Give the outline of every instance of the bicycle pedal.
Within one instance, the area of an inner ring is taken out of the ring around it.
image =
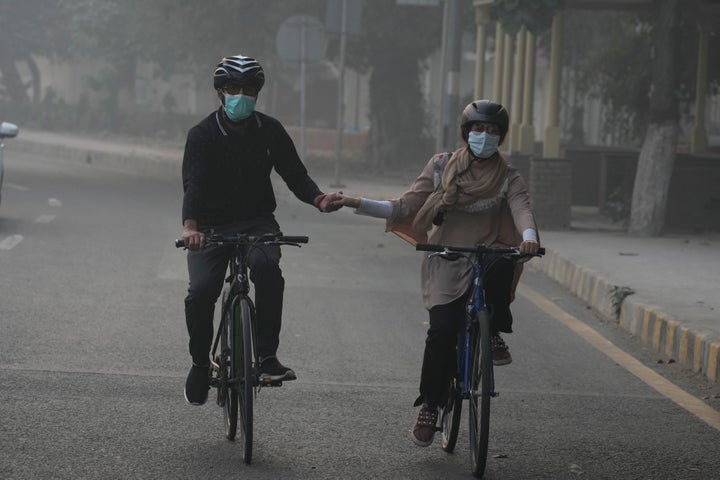
[[[262,379],[261,382],[263,386],[278,387],[282,386],[282,380],[274,380],[267,378],[269,379]]]

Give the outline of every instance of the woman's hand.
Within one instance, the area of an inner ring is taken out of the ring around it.
[[[530,240],[525,240],[519,245],[519,250],[521,254],[533,254],[538,252],[539,246],[537,242]]]
[[[354,208],[359,208],[360,204],[360,198],[353,197],[346,195],[339,191],[332,204],[335,205],[339,208],[343,206]]]

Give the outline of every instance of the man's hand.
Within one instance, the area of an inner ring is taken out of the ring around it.
[[[314,202],[317,208],[321,211],[325,213],[333,212],[339,210],[342,206],[342,204],[339,204],[335,201],[342,197],[342,192],[331,192],[333,193],[324,194],[317,197]]]
[[[194,220],[185,220],[181,237],[184,242],[186,248],[190,250],[201,250],[204,246],[204,235],[197,230],[197,222]]]

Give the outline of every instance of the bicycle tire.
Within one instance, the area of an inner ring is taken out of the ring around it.
[[[253,347],[253,310],[248,299],[244,298],[239,301],[237,308],[238,327],[235,332],[236,344],[234,350],[236,354],[236,375],[239,380],[238,391],[241,431],[241,439],[244,463],[250,464],[252,458],[253,436],[253,406],[255,383],[255,371],[253,361],[254,356]]]
[[[486,312],[479,312],[477,316],[477,326],[473,329],[472,342],[472,365],[470,375],[470,384],[471,392],[468,409],[470,446],[472,473],[477,478],[481,478],[484,473],[487,461],[489,430],[492,372],[492,354],[490,320]]]
[[[452,453],[456,445],[459,431],[462,407],[462,398],[458,393],[455,378],[450,382],[447,402],[442,410],[441,417],[441,425],[442,429],[441,436],[441,445],[443,450],[448,453]]]
[[[231,343],[233,323],[233,308],[229,307],[225,309],[225,317],[223,326],[220,333],[220,355],[218,359],[218,363],[220,367],[219,375],[218,396],[218,402],[222,407],[226,430],[225,435],[228,440],[233,441],[236,437],[238,414],[238,394],[237,389],[229,384],[229,379],[233,377],[233,372],[231,354]],[[223,301],[226,295],[223,294]]]

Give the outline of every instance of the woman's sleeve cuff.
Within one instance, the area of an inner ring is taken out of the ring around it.
[[[537,233],[535,229],[529,228],[525,230],[522,232],[523,241],[532,241],[537,243],[538,242]]]
[[[391,201],[378,201],[365,198],[360,198],[360,203],[359,208],[355,209],[355,213],[363,215],[386,219],[391,216],[393,207]]]

